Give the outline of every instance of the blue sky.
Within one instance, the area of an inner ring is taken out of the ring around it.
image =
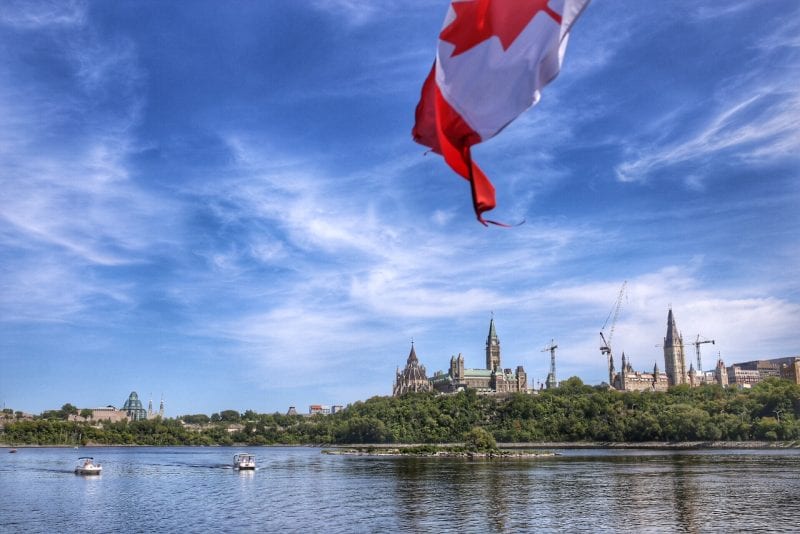
[[[498,207],[489,218],[526,223],[513,229],[485,228],[474,220],[467,184],[410,138],[414,111],[448,4],[445,0],[393,2],[381,0],[275,1],[263,2],[3,2],[0,22],[0,401],[14,409],[37,412],[70,402],[80,407],[120,406],[132,389],[145,399],[164,396],[168,415],[237,409],[269,412],[316,403],[343,404],[390,393],[395,369],[405,363],[412,340],[429,373],[446,368],[451,355],[463,353],[468,367],[482,367],[490,313],[495,315],[504,366],[524,365],[535,384],[545,379],[550,357],[541,351],[553,337],[558,344],[558,375],[600,384],[606,375],[598,334],[625,279],[629,282],[611,345],[641,370],[663,365],[662,342],[670,305],[685,339],[700,334],[717,342],[703,347],[705,368],[720,354],[726,362],[800,354],[800,10],[797,1],[594,1],[575,26],[561,75],[544,90],[542,102],[472,153],[497,187]]]

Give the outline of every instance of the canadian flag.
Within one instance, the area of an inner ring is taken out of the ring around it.
[[[473,202],[477,218],[483,224],[497,222],[484,220],[482,214],[496,206],[494,186],[471,158],[470,147],[494,136],[526,109],[538,102],[541,89],[556,77],[561,67],[571,27],[591,0],[452,0],[441,31],[434,65],[423,85],[420,102],[417,106],[412,134],[415,141],[442,155],[452,169],[471,183]]]

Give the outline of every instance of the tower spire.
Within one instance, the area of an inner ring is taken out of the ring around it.
[[[665,369],[670,386],[683,384],[687,382],[683,342],[682,337],[677,328],[672,308],[670,307],[668,312],[667,323],[667,331],[664,340],[663,347],[665,362]]]
[[[414,342],[412,338],[411,345],[411,349],[407,360],[407,364],[411,364],[415,362],[418,362],[417,354],[415,353]]]
[[[486,370],[495,370],[500,369],[501,364],[500,361],[500,342],[496,332],[494,321],[494,313],[491,312],[490,324],[486,344]]]

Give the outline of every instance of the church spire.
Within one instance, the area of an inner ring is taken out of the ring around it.
[[[677,328],[675,322],[674,316],[671,308],[669,308],[667,322],[667,331],[666,336],[664,340],[664,347],[672,347],[677,337]]]
[[[665,362],[665,370],[668,377],[670,386],[679,385],[687,382],[683,342],[681,335],[677,328],[673,312],[670,306],[667,319],[667,331],[664,340],[663,347]]]
[[[500,342],[495,329],[494,318],[493,311],[490,319],[489,332],[486,343],[486,370],[497,370],[501,368],[500,357]]]
[[[411,344],[411,349],[407,360],[407,364],[417,363],[418,361],[417,355],[416,355],[414,346],[414,342],[412,339]]]

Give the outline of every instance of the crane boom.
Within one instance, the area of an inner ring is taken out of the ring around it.
[[[624,281],[621,287],[614,306],[610,312],[601,330],[600,334],[604,344],[601,348],[601,353],[605,354],[611,352],[611,342],[618,317],[622,306],[622,302],[625,292],[627,281]],[[603,334],[610,319],[612,319],[607,339]]]
[[[622,306],[622,301],[624,296],[627,283],[625,279],[621,287],[614,306],[608,316],[600,332],[600,336],[604,344],[600,348],[601,353],[607,356],[608,369],[609,373],[609,386],[613,382],[613,378],[611,369],[612,357],[611,341],[613,336],[615,326]],[[611,321],[608,338],[605,337],[604,332],[611,318]]]
[[[702,344],[706,344],[708,343],[715,344],[715,340],[711,339],[701,340],[701,336],[698,334],[696,340],[692,343],[695,347],[697,362],[697,368],[698,372],[702,372],[702,367],[700,345]]]
[[[559,346],[555,344],[553,339],[551,339],[550,345],[544,348],[541,352],[548,352],[549,350],[551,356],[550,371],[546,379],[546,385],[548,389],[556,388],[557,382],[556,378],[555,357],[555,350]]]

